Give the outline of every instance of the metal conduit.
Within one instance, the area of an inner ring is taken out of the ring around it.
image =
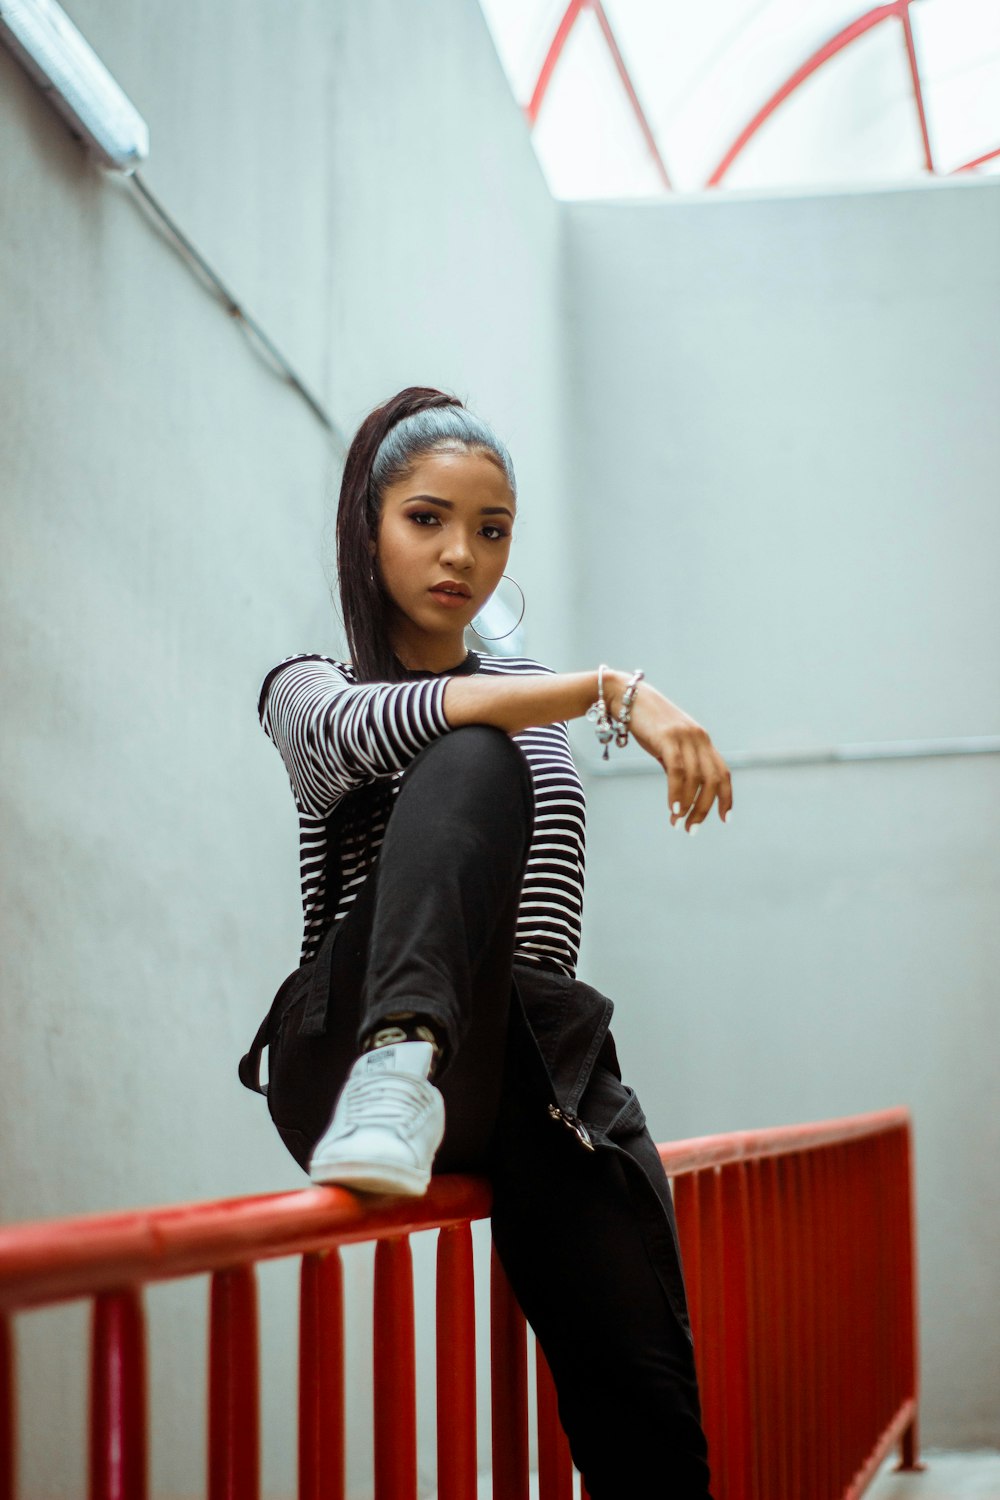
[[[1000,735],[879,742],[802,749],[722,752],[730,771],[754,769],[785,768],[871,761],[902,760],[1000,754]],[[663,775],[662,767],[648,755],[631,759],[594,760],[585,766],[588,773],[601,777],[641,776],[650,774]]]

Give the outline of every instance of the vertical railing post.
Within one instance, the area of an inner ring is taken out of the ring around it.
[[[345,1488],[343,1273],[338,1249],[305,1254],[302,1258],[300,1285],[299,1406],[299,1500],[343,1500]]]
[[[837,1336],[836,1306],[833,1294],[834,1277],[832,1271],[834,1205],[832,1201],[832,1152],[830,1146],[817,1151],[814,1165],[815,1221],[814,1231],[817,1251],[817,1277],[816,1340],[818,1355],[816,1386],[819,1414],[817,1474],[822,1494],[836,1493],[836,1463],[835,1424],[838,1401],[836,1340]]]
[[[723,1260],[721,1184],[719,1168],[710,1167],[696,1174],[700,1247],[700,1326],[702,1353],[698,1367],[702,1398],[704,1426],[708,1438],[710,1463],[714,1486],[720,1500],[729,1500],[729,1457],[726,1416],[726,1395],[724,1373],[726,1336]]]
[[[525,1322],[494,1247],[491,1259],[492,1466],[494,1500],[528,1500],[529,1482],[527,1387],[527,1343]]]
[[[719,1179],[719,1199],[721,1215],[721,1261],[725,1332],[725,1347],[719,1352],[724,1373],[728,1481],[727,1500],[753,1500],[752,1464],[754,1393],[751,1382],[752,1356],[747,1280],[749,1271],[750,1247],[747,1211],[745,1163],[739,1162],[723,1166]]]
[[[145,1500],[147,1489],[147,1432],[144,1318],[139,1292],[131,1288],[99,1295],[93,1302],[91,1341],[89,1500]]]
[[[749,1252],[748,1305],[750,1349],[749,1367],[753,1391],[753,1422],[751,1450],[751,1493],[755,1500],[782,1500],[779,1469],[775,1457],[779,1450],[776,1438],[776,1364],[774,1354],[775,1318],[772,1288],[773,1266],[768,1246],[767,1202],[765,1180],[767,1160],[750,1158],[746,1164],[746,1191]]]
[[[440,1229],[437,1252],[436,1323],[437,1424],[437,1493],[440,1500],[467,1500],[476,1493],[477,1462],[475,1315],[473,1259],[471,1225],[466,1224]]]
[[[908,1124],[895,1133],[897,1192],[895,1198],[898,1220],[894,1270],[897,1274],[901,1307],[902,1361],[907,1393],[914,1400],[914,1417],[901,1435],[899,1470],[921,1471],[926,1467],[919,1459],[919,1433],[916,1406],[919,1393],[918,1312],[917,1306],[914,1159],[912,1127]]]
[[[798,1156],[791,1152],[778,1158],[779,1208],[782,1217],[785,1254],[784,1268],[789,1362],[786,1373],[786,1407],[788,1422],[785,1438],[789,1453],[792,1497],[801,1497],[808,1492],[809,1478],[805,1454],[806,1393],[803,1384],[803,1373],[808,1360],[808,1346],[804,1315],[803,1259],[803,1210]]]
[[[556,1389],[551,1371],[540,1344],[536,1341],[536,1397],[539,1487],[539,1500],[573,1500],[573,1464],[568,1441],[559,1417]]]
[[[0,1500],[14,1500],[17,1479],[16,1464],[17,1442],[18,1437],[16,1395],[16,1375],[13,1331],[9,1317],[0,1314]]]
[[[863,1190],[864,1141],[852,1141],[847,1145],[850,1168],[849,1184],[843,1207],[845,1224],[848,1235],[845,1250],[845,1260],[848,1274],[843,1310],[855,1328],[864,1329],[864,1259],[866,1238],[871,1232],[867,1219]],[[868,1433],[866,1384],[867,1360],[857,1361],[845,1392],[845,1407],[849,1416],[847,1459],[847,1472],[858,1469],[864,1461]]]
[[[697,1173],[687,1172],[677,1176],[671,1184],[680,1248],[686,1296],[696,1358],[699,1354],[701,1299],[700,1293],[701,1253],[699,1222],[699,1201],[697,1189]]]
[[[820,1283],[819,1278],[820,1244],[817,1229],[817,1180],[816,1151],[806,1149],[798,1154],[799,1186],[802,1202],[801,1258],[802,1268],[802,1332],[805,1342],[805,1358],[802,1382],[805,1400],[804,1421],[805,1445],[805,1464],[818,1494],[825,1494],[823,1474],[823,1409],[820,1388],[826,1352],[820,1337]]]
[[[208,1487],[208,1500],[259,1500],[259,1361],[256,1278],[252,1264],[216,1272],[211,1279],[210,1312]]]
[[[415,1366],[412,1261],[409,1239],[406,1235],[379,1240],[376,1246],[374,1288],[374,1444],[375,1500],[417,1500]]]
[[[800,1500],[791,1492],[788,1447],[787,1381],[788,1377],[786,1304],[787,1296],[782,1237],[780,1231],[780,1202],[776,1157],[770,1156],[761,1161],[757,1187],[760,1222],[758,1232],[761,1261],[761,1278],[766,1297],[765,1316],[761,1324],[760,1365],[764,1372],[766,1415],[761,1436],[760,1463],[766,1486],[765,1500]]]

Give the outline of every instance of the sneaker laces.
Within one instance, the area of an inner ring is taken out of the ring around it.
[[[352,1081],[343,1100],[347,1126],[378,1124],[401,1126],[414,1124],[419,1116],[427,1107],[427,1081],[406,1074],[381,1073],[370,1077]]]

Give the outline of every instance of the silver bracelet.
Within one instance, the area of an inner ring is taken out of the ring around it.
[[[618,718],[615,739],[619,748],[623,748],[628,744],[632,707],[639,685],[645,675],[643,671],[637,669],[630,677],[623,692],[621,706]]]
[[[609,669],[602,663],[598,669],[598,697],[585,716],[595,724],[595,733],[603,748],[603,760],[609,760],[609,745],[614,740],[618,747],[624,748],[628,742],[632,707],[639,683],[643,680],[645,673],[640,670],[635,671],[629,679],[623,692],[621,710],[618,717],[612,716],[608,709],[604,691],[604,673]]]
[[[603,662],[598,668],[598,696],[596,702],[587,710],[586,718],[595,723],[595,732],[599,741],[603,746],[603,760],[609,760],[609,745],[618,732],[618,722],[609,715],[604,694],[604,674],[607,668]]]

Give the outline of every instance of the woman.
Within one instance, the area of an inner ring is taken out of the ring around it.
[[[729,772],[704,730],[636,674],[603,668],[562,675],[522,658],[482,658],[466,649],[464,632],[497,588],[507,563],[516,513],[516,484],[508,453],[491,429],[442,391],[409,387],[365,418],[348,451],[338,512],[338,568],[350,663],[310,654],[288,658],[266,675],[259,699],[260,722],[283,756],[299,814],[305,929],[300,966],[283,984],[239,1073],[249,1087],[259,1087],[259,1053],[269,1045],[268,1107],[285,1144],[313,1181],[373,1192],[424,1193],[432,1171],[486,1171],[493,1182],[493,1238],[516,1295],[549,1360],[572,1453],[593,1500],[651,1494],[651,1474],[671,1497],[708,1496],[708,1470],[670,1191],[634,1092],[622,1083],[609,1026],[612,1002],[575,978],[583,891],[585,801],[569,748],[565,721],[590,713],[602,741],[634,739],[667,771],[671,825],[693,832],[715,804],[724,821],[733,803]]]

